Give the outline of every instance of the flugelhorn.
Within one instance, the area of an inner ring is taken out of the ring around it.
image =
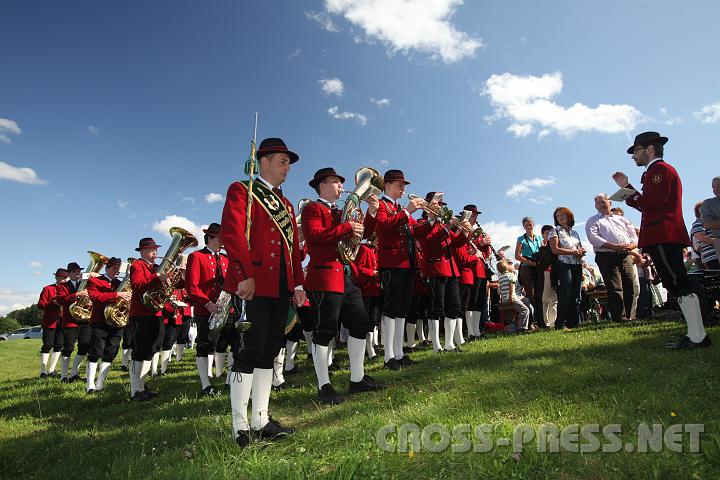
[[[143,294],[143,304],[148,308],[157,311],[162,309],[165,304],[170,298],[181,279],[180,269],[174,265],[177,258],[185,249],[198,246],[198,242],[194,235],[180,227],[172,227],[169,231],[172,238],[171,243],[157,271],[158,274],[167,273],[167,280],[157,287],[148,291]]]
[[[88,296],[81,296],[69,306],[69,312],[78,323],[88,323],[92,314],[93,303]],[[109,260],[108,257],[92,251],[88,251],[91,261],[86,270],[87,278],[82,279],[78,286],[77,292],[86,290],[87,286],[87,282],[90,274],[97,274]]]
[[[420,208],[429,214],[435,215],[438,218],[447,224],[450,223],[453,217],[453,211],[446,206],[441,206],[438,204],[434,206],[423,198],[413,194],[408,194],[407,197],[409,200],[413,200],[417,198],[421,200]]]
[[[107,305],[104,310],[104,315],[106,322],[109,326],[122,328],[126,326],[129,320],[130,300],[119,299],[116,303]],[[130,293],[132,291],[130,281],[130,267],[136,259],[131,257],[127,259],[127,269],[124,277],[116,291],[117,293],[126,292]]]
[[[371,195],[379,195],[384,189],[384,182],[383,178],[377,170],[369,167],[363,167],[358,170],[355,175],[356,188],[349,195],[342,210],[341,223],[352,221],[363,224],[364,216],[360,207],[361,201],[366,201]],[[359,249],[361,239],[354,235],[349,238],[342,240],[338,242],[338,249],[341,263],[348,264],[354,261]]]

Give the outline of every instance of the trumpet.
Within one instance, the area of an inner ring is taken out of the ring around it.
[[[445,206],[435,205],[437,206],[432,206],[431,203],[414,194],[408,194],[407,197],[409,200],[420,199],[421,203],[420,208],[429,214],[433,215],[442,220],[444,223],[448,224],[452,221],[453,217],[453,211]]]

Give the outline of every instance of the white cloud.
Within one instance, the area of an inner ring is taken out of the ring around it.
[[[522,226],[518,225],[509,225],[504,221],[496,222],[480,223],[485,231],[491,238],[493,247],[497,250],[505,246],[510,246],[511,248],[509,255],[512,259],[514,255],[514,249],[518,237],[524,233]]]
[[[390,99],[386,98],[376,99],[372,97],[370,97],[370,102],[374,104],[380,108],[383,108],[389,106],[391,102]]]
[[[315,12],[309,11],[305,13],[306,18],[316,23],[326,30],[330,32],[339,32],[339,29],[334,23],[328,12]]]
[[[450,20],[458,6],[464,4],[462,0],[325,0],[326,13],[341,16],[354,25],[361,28],[369,41],[378,40],[384,44],[390,53],[401,52],[406,54],[415,51],[427,54],[434,60],[440,60],[449,64],[472,56],[483,45],[481,40],[456,29]]]
[[[11,143],[11,138],[10,140],[9,134],[19,135],[23,132],[19,127],[16,122],[5,118],[0,118],[0,142],[7,143]]]
[[[118,200],[117,205],[120,207],[118,208],[125,209],[129,204],[129,202],[124,201],[120,200]]]
[[[0,161],[0,179],[4,179],[32,185],[40,185],[48,183],[47,181],[39,177],[34,170],[28,167],[16,167]]]
[[[154,222],[152,229],[164,235],[165,237],[170,238],[169,229],[172,227],[181,227],[193,234],[201,245],[204,235],[201,229],[209,227],[206,225],[198,225],[186,217],[175,215],[169,215],[162,220]]]
[[[382,166],[386,166],[389,165],[390,162],[387,160],[380,160],[379,162]]]
[[[349,112],[340,112],[338,106],[334,106],[328,109],[328,114],[334,118],[340,120],[355,119],[360,125],[365,126],[367,123],[367,118],[364,114]]]
[[[208,203],[213,203],[220,202],[224,200],[224,198],[221,194],[215,193],[208,193],[205,197],[205,201]]]
[[[40,268],[44,265],[43,264],[37,261],[30,261],[28,264],[29,267],[34,268]]]
[[[344,94],[344,85],[342,81],[338,78],[333,78],[329,79],[325,78],[318,81],[320,82],[322,93],[328,96],[334,95],[340,97]]]
[[[552,201],[552,197],[550,197],[546,195],[539,195],[541,196],[528,198],[528,201],[540,205],[546,204]]]
[[[530,75],[526,76],[519,76],[508,73],[492,75],[485,83],[481,94],[488,96],[495,111],[493,115],[485,119],[490,122],[501,119],[509,120],[512,124],[506,129],[517,137],[526,137],[539,128],[541,138],[554,131],[567,139],[578,132],[595,131],[605,133],[621,133],[633,130],[639,122],[643,120],[643,115],[632,106],[623,104],[617,105],[600,104],[595,109],[577,102],[569,108],[558,104],[552,99],[561,93],[563,86],[563,79],[560,71],[538,77]]]
[[[27,307],[37,302],[39,296],[38,292],[17,291],[6,288],[0,288],[0,314],[6,314],[15,310]]]
[[[699,110],[693,113],[694,117],[703,123],[709,124],[712,123],[716,123],[720,121],[720,101],[713,104],[704,106]]]
[[[195,198],[193,197],[186,196],[181,199],[181,202],[187,202],[193,204],[195,203]]]
[[[553,177],[549,177],[543,178],[524,179],[520,182],[511,186],[506,192],[506,197],[513,198],[523,197],[529,194],[538,188],[546,187],[551,185],[555,185],[556,181]],[[543,197],[549,199],[548,201],[553,200],[548,197]]]
[[[86,128],[88,132],[94,135],[98,135],[99,133],[99,128],[96,126],[87,126]]]
[[[287,60],[290,60],[297,57],[301,54],[301,50],[299,49],[297,49],[295,50],[287,56]]]
[[[413,128],[407,128],[405,131],[406,133],[411,134],[415,132],[415,129]]]

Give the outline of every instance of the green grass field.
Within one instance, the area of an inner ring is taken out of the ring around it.
[[[56,379],[37,379],[38,340],[0,342],[0,477],[11,479],[48,478],[234,478],[518,478],[589,479],[622,478],[671,479],[679,478],[720,479],[720,439],[718,395],[720,388],[720,334],[711,328],[717,347],[693,352],[667,352],[662,343],[685,332],[678,322],[647,322],[624,326],[601,324],[584,327],[572,333],[545,332],[517,337],[505,336],[467,344],[464,353],[434,355],[430,350],[413,354],[420,364],[400,372],[382,371],[380,362],[370,365],[367,373],[391,386],[387,391],[356,396],[335,407],[317,406],[314,373],[301,345],[298,365],[303,372],[288,379],[299,387],[272,394],[270,413],[299,430],[293,437],[274,444],[257,444],[240,451],[232,440],[229,397],[199,398],[193,351],[189,351],[182,363],[171,363],[169,375],[149,381],[148,386],[162,393],[155,401],[129,403],[127,375],[118,369],[118,358],[103,393],[87,396],[81,383],[63,385]],[[540,453],[532,441],[516,456],[510,446],[497,446],[488,452],[438,453],[422,450],[388,454],[377,445],[375,433],[385,425],[414,423],[422,427],[437,423],[452,428],[458,424],[492,425],[491,438],[511,437],[516,426],[552,424],[561,429],[573,424],[621,424],[621,442],[638,444],[635,433],[639,424],[704,424],[699,453],[690,453],[689,435],[683,435],[683,452],[611,453]],[[337,390],[346,392],[349,372],[343,369],[332,379]],[[347,369],[347,355],[341,350],[337,359]]]

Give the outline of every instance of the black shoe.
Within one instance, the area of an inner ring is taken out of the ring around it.
[[[49,372],[48,374],[47,372],[47,377],[52,378],[58,377],[61,375],[57,372]]]
[[[330,383],[326,383],[318,392],[318,398],[321,403],[325,404],[334,405],[342,403],[345,399],[340,395],[336,393],[336,392]]]
[[[404,347],[404,352],[410,353],[415,352],[415,351],[417,347],[415,346],[411,347]]]
[[[145,389],[143,392],[148,396],[148,399],[151,398],[157,397],[159,394],[157,391],[153,391],[149,389]]]
[[[251,432],[248,430],[240,430],[237,432],[236,443],[242,448],[243,448],[247,446],[251,443],[252,438],[251,437]]]
[[[630,322],[630,320],[626,318],[622,317],[623,318],[615,319],[611,320],[616,323],[625,323]]]
[[[43,379],[48,377],[49,376],[45,373],[40,373],[40,378]]]
[[[378,359],[378,355],[374,355],[374,356],[368,358],[369,363],[370,362],[374,362]]]
[[[211,387],[213,386],[208,386],[203,389],[200,391],[201,396],[209,396],[213,397],[219,395],[219,392]]]
[[[270,416],[268,423],[263,427],[255,432],[261,439],[270,440],[278,440],[295,433],[295,429],[292,427],[283,427],[279,422],[275,420]]]
[[[96,392],[96,390],[94,389],[90,389],[85,392],[88,394],[92,394]]]
[[[296,366],[293,366],[293,368],[289,370],[284,370],[283,375],[285,376],[294,375],[298,373],[298,370]]]
[[[131,397],[131,401],[146,401],[151,399],[158,395],[156,393],[148,390],[144,390],[144,391],[135,392],[137,393]]]
[[[70,383],[67,377],[64,377],[60,379],[60,383],[62,383],[66,384]]]
[[[226,383],[224,384],[224,388],[226,391],[230,391],[231,387],[230,388],[230,384]]]
[[[388,387],[385,385],[377,384],[371,376],[365,375],[360,381],[356,382],[350,381],[349,384],[349,389],[348,393],[353,394],[371,391],[375,391],[382,390]]]
[[[701,342],[694,342],[688,338],[684,341],[669,343],[664,346],[669,349],[680,350],[685,350],[699,348],[709,348],[712,344],[709,337],[706,335]]]
[[[423,348],[430,348],[432,345],[430,341],[426,340],[425,340],[421,342],[420,345]]]
[[[331,373],[332,372],[344,369],[337,364],[338,363],[334,363],[330,365],[329,365],[328,369]]]
[[[284,382],[276,386],[272,386],[272,389],[276,391],[279,391],[289,389],[293,386],[286,381],[284,381]]]
[[[124,365],[122,367],[121,365],[121,370],[125,372],[129,372],[129,367]]]
[[[404,367],[415,365],[417,362],[411,359],[409,356],[405,355],[398,361],[401,366]]]
[[[392,358],[390,360],[384,363],[384,368],[396,371],[401,369],[401,364],[396,359]]]
[[[78,375],[73,375],[68,379],[68,383],[72,383],[80,380],[80,376]]]

